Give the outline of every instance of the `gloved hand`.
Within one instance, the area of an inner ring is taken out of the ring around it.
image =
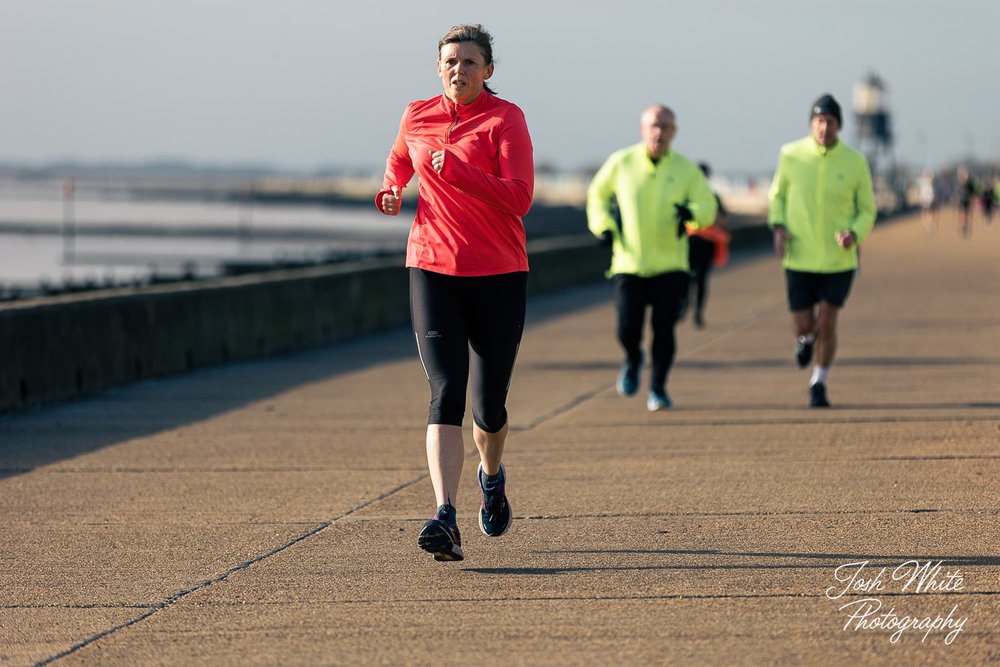
[[[677,237],[679,238],[683,236],[687,233],[686,222],[694,219],[693,215],[688,207],[683,204],[675,204],[675,208],[678,219]]]
[[[613,234],[610,230],[606,230],[599,236],[599,244],[603,247],[612,247],[614,239]]]

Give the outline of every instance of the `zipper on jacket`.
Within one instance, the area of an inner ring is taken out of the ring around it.
[[[447,130],[444,138],[444,142],[448,144],[452,143],[451,142],[451,135],[453,130],[457,125],[460,119],[456,111],[453,110],[452,113],[453,121],[451,125]]]
[[[821,153],[817,182],[817,214],[818,222],[817,226],[820,238],[819,248],[822,264],[826,264],[827,249],[826,238],[826,221],[825,202],[826,174],[829,154],[828,150]]]

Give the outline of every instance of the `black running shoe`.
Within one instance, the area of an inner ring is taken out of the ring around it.
[[[460,534],[457,524],[456,509],[450,505],[441,505],[432,519],[427,521],[418,537],[418,544],[420,548],[434,555],[435,561],[459,561],[465,559],[462,551]]]
[[[805,337],[799,337],[797,340],[795,350],[797,364],[800,368],[804,368],[808,366],[813,356],[813,349],[815,341],[814,337],[807,338]]]
[[[483,533],[491,537],[498,537],[507,532],[512,521],[512,512],[505,493],[506,474],[503,464],[500,465],[499,475],[499,481],[487,488],[486,481],[486,476],[480,463],[477,473],[482,496],[482,502],[479,517],[479,525]]]
[[[831,407],[831,405],[827,397],[825,384],[817,382],[810,387],[810,407],[816,408]]]

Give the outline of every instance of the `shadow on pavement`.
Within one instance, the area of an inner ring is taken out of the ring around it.
[[[646,555],[717,557],[742,559],[819,561],[821,562],[787,563],[772,562],[675,564],[544,567],[490,568],[461,568],[465,571],[481,574],[500,575],[537,575],[548,576],[568,573],[663,570],[746,570],[769,569],[831,569],[842,565],[866,562],[867,567],[898,567],[916,560],[920,566],[930,563],[931,567],[940,562],[943,571],[960,567],[994,567],[1000,565],[1000,557],[991,556],[901,555],[888,555],[833,553],[732,552],[713,550],[564,550],[535,552],[540,553],[573,556],[623,556]]]

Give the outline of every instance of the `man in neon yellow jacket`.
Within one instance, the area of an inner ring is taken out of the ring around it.
[[[651,306],[652,343],[651,348],[652,366],[647,408],[652,411],[668,408],[672,405],[665,385],[676,351],[675,325],[688,289],[688,250],[686,224],[698,229],[711,226],[716,214],[716,199],[704,175],[695,163],[669,148],[676,131],[675,114],[662,104],[644,110],[639,123],[643,142],[614,152],[595,175],[586,195],[589,231],[613,248],[610,275],[614,283],[617,301],[617,335],[626,355],[617,383],[618,394],[631,396],[637,391],[642,360],[641,340],[647,306]]]
[[[770,191],[768,222],[774,233],[774,247],[785,271],[789,305],[796,337],[796,358],[799,366],[805,368],[812,358],[815,344],[815,363],[810,383],[810,406],[829,407],[826,384],[837,346],[837,317],[848,296],[858,264],[858,248],[872,231],[877,214],[869,166],[865,156],[843,144],[837,137],[842,124],[840,106],[831,95],[823,95],[812,105],[810,121],[811,136],[783,145]]]

